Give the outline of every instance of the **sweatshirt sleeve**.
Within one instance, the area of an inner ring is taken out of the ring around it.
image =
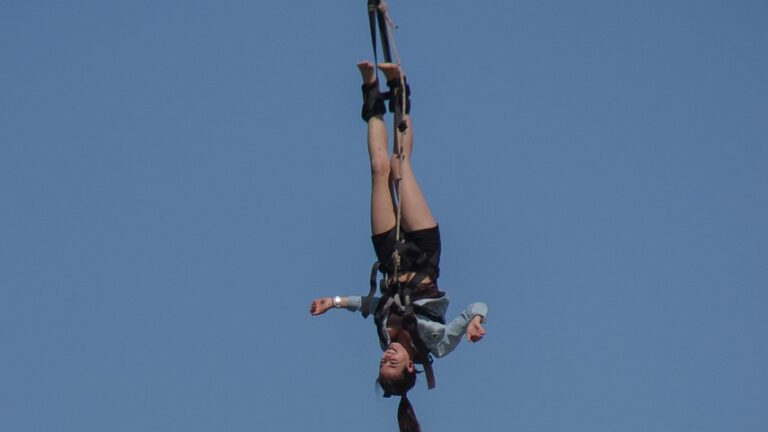
[[[347,296],[347,304],[346,309],[352,312],[361,312],[362,302],[363,298],[360,296]],[[380,297],[374,297],[372,301],[371,308],[371,313],[375,312]]]
[[[465,336],[466,330],[471,320],[476,316],[481,316],[484,323],[488,312],[487,304],[481,303],[472,303],[463,312],[449,323],[445,325],[442,338],[434,347],[431,351],[437,358],[442,357],[448,354],[454,350]]]

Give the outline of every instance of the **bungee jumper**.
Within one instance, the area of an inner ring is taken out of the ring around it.
[[[363,102],[361,116],[367,124],[367,139],[371,168],[371,237],[377,261],[372,268],[369,293],[365,296],[337,296],[314,299],[309,312],[314,316],[323,314],[332,308],[341,308],[360,313],[366,318],[372,313],[382,351],[377,381],[386,397],[399,396],[398,421],[401,432],[421,431],[407,394],[415,385],[417,372],[416,365],[423,367],[429,389],[436,387],[431,358],[443,357],[453,351],[464,337],[471,343],[480,341],[486,333],[483,327],[488,311],[485,303],[472,303],[451,322],[445,320],[449,302],[447,294],[439,289],[441,243],[439,227],[430,210],[413,172],[410,162],[413,145],[413,126],[411,117],[410,88],[401,67],[391,32],[393,26],[382,0],[367,0],[374,52],[374,62],[364,61],[356,63],[362,78]],[[388,140],[384,118],[388,108],[394,115],[394,141],[392,156],[388,151]],[[385,62],[377,65],[376,38],[376,20],[379,25]],[[377,68],[383,73],[389,92],[380,92]],[[378,272],[384,275],[378,285],[381,293],[376,295]],[[394,59],[389,49],[394,49]]]

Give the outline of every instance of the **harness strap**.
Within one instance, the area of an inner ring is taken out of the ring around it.
[[[363,318],[367,319],[370,314],[372,301],[374,297],[376,290],[376,280],[378,271],[381,263],[378,261],[373,264],[371,272],[370,281],[370,287],[369,292],[367,296],[363,298],[362,302],[361,307]]]
[[[376,12],[381,39],[382,49],[385,61],[385,62],[390,63],[392,62],[392,56],[390,48],[390,39],[388,29],[388,25],[386,13],[386,3],[382,0],[375,0],[378,5]]]
[[[378,7],[377,0],[368,0],[367,5],[370,31],[370,35],[372,43],[374,55],[374,59],[377,60],[377,54],[376,31],[376,11]]]
[[[379,337],[381,341],[387,341],[385,331],[382,327],[384,320],[389,314],[392,307],[397,307],[403,314],[402,328],[409,333],[417,352],[415,362],[423,366],[427,381],[428,389],[433,389],[436,385],[430,352],[418,331],[416,314],[423,315],[436,322],[444,323],[444,319],[426,308],[414,304],[411,297],[412,289],[426,277],[425,273],[419,272],[406,284],[394,284],[391,290],[383,283],[382,288],[382,295],[374,315],[374,319]],[[371,293],[375,291],[375,272],[374,276]],[[374,268],[378,267],[375,263]]]
[[[378,26],[381,39],[382,49],[385,62],[392,63],[392,56],[390,46],[385,5],[382,0],[367,0],[367,7],[369,20],[370,34],[373,49],[375,66],[378,64],[378,53],[377,34],[376,29],[378,20]]]
[[[428,389],[432,389],[436,387],[434,373],[432,366],[432,360],[429,354],[429,351],[418,333],[416,317],[413,312],[412,307],[409,314],[407,311],[403,319],[403,329],[409,333],[417,351],[417,361],[422,364],[427,381]]]

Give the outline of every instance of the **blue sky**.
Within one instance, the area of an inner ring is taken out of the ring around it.
[[[364,292],[373,255],[368,236],[368,166],[355,61],[371,57],[364,2],[202,1],[3,1],[0,12],[0,429],[10,431],[111,431],[394,430],[396,401],[380,398],[373,389],[379,349],[371,322],[341,310],[313,319],[307,312],[312,297]],[[767,429],[768,253],[768,3],[756,1],[560,1],[390,2],[398,47],[413,89],[414,167],[444,236],[441,287],[451,295],[453,315],[475,300],[489,304],[488,335],[479,345],[464,345],[436,364],[437,390],[427,391],[422,381],[410,395],[424,430],[617,431],[755,431]]]

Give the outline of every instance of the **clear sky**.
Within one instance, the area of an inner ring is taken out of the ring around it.
[[[312,319],[307,310],[313,297],[365,293],[373,253],[369,242],[369,174],[356,61],[371,57],[364,1],[39,1],[2,0],[0,12],[0,431],[393,431],[397,400],[380,398],[373,389],[379,349],[372,323],[342,310]],[[437,390],[427,391],[422,379],[410,396],[425,431],[768,431],[768,79],[768,3],[764,1],[389,1],[399,50],[413,90],[414,167],[444,236],[441,287],[451,295],[453,316],[474,300],[490,305],[486,339],[436,361]]]

